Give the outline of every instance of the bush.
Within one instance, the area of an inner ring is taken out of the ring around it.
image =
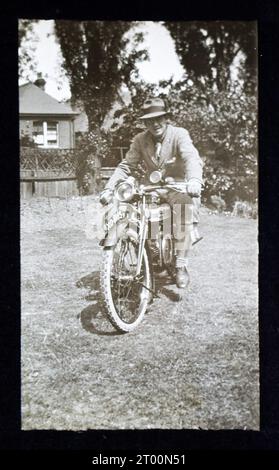
[[[234,205],[234,207],[232,213],[233,216],[239,216],[256,219],[258,216],[258,206],[256,202],[255,203],[251,203],[247,201],[236,201]]]
[[[209,90],[205,93],[189,86],[182,89],[180,84],[180,90],[174,90],[168,97],[174,123],[185,128],[189,131],[194,144],[198,149],[204,161],[204,177],[205,181],[204,196],[205,201],[209,200],[211,196],[217,194],[225,200],[228,206],[232,206],[234,200],[239,198],[252,201],[257,197],[256,181],[257,171],[257,106],[256,97],[243,94],[240,90],[235,89],[228,92],[220,92]]]
[[[100,191],[101,181],[100,169],[103,165],[103,161],[107,155],[111,152],[111,140],[110,135],[101,130],[95,130],[82,134],[76,144],[77,166],[76,173],[78,186],[80,193],[84,195]]]
[[[21,132],[20,137],[20,146],[23,147],[33,148],[37,148],[37,146],[34,141],[30,136],[28,133]]]

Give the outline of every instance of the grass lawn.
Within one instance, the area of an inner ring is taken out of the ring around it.
[[[99,292],[98,272],[102,254],[96,240],[89,239],[86,234],[88,208],[93,207],[95,215],[100,208],[91,197],[67,199],[32,199],[21,203],[22,350],[22,429],[54,429],[59,430],[167,428],[180,429],[259,429],[259,378],[257,260],[257,220],[221,215],[211,215],[204,209],[202,213],[200,230],[205,238],[193,248],[190,267],[191,283],[181,301],[177,302],[175,289],[170,286],[162,288],[159,299],[155,300],[141,325],[134,332],[124,335],[118,334],[106,319],[102,299]]]

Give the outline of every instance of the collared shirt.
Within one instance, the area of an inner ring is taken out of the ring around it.
[[[156,163],[160,164],[161,156],[161,152],[162,144],[166,135],[168,126],[167,123],[164,131],[163,134],[159,137],[158,138],[155,136],[149,131],[147,132],[150,134],[151,138],[154,143],[154,146],[155,150],[154,155]]]

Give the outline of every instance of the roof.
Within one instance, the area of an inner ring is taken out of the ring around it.
[[[43,115],[41,114],[52,115],[71,115],[73,116],[79,113],[74,112],[70,106],[66,104],[58,102],[57,100],[49,95],[40,88],[32,83],[27,83],[19,87],[19,111],[20,115],[24,114],[28,115],[32,114],[36,114]]]

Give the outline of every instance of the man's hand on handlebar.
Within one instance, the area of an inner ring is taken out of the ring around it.
[[[192,179],[194,180],[189,180],[187,187],[187,191],[189,195],[189,196],[194,197],[199,197],[201,194],[201,183],[197,180],[196,180]]]

